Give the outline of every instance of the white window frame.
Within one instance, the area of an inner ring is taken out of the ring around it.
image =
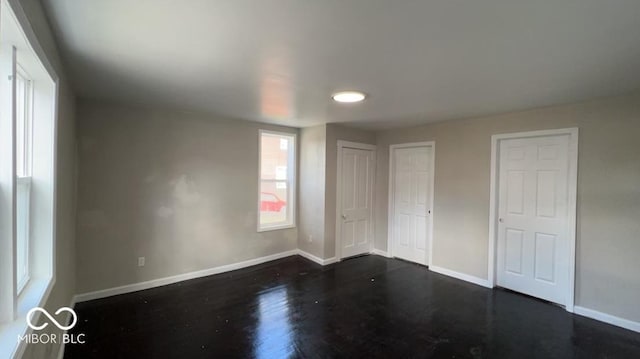
[[[16,184],[17,188],[16,195],[16,206],[24,207],[24,212],[21,213],[27,218],[21,218],[20,213],[16,210],[17,231],[16,246],[19,246],[21,241],[25,243],[26,261],[26,268],[23,277],[18,277],[19,272],[16,268],[17,292],[19,296],[29,282],[31,275],[31,257],[30,248],[34,248],[31,243],[32,239],[30,235],[30,207],[32,172],[33,135],[32,131],[33,125],[33,81],[21,65],[17,61],[16,72],[17,78],[21,78],[25,83],[24,104],[18,104],[16,96],[16,106],[24,105],[23,112],[23,118],[16,118],[16,147],[17,145],[17,130],[18,122],[22,122],[24,133],[22,153],[22,157],[20,159],[16,148],[16,168],[23,168],[22,176],[16,169]],[[19,260],[16,253],[16,261]],[[18,234],[23,234],[23,238]]]
[[[260,129],[258,139],[258,170],[257,213],[257,232],[262,232],[292,228],[296,228],[296,214],[297,204],[296,200],[297,168],[296,164],[297,158],[297,137],[296,133],[275,131]],[[287,180],[275,179],[262,179],[262,141],[263,135],[283,136],[291,139],[290,147],[287,149],[289,152],[287,171]],[[267,225],[262,225],[260,221],[261,193],[261,184],[264,182],[282,182],[286,182],[290,196],[287,200],[287,221],[279,223]]]

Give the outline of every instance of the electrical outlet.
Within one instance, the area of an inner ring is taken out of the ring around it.
[[[313,239],[312,235],[309,235],[308,237],[308,241],[309,243],[313,242]]]
[[[138,267],[143,267],[145,264],[145,257],[138,257]]]

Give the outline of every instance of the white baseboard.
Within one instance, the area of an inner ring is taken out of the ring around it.
[[[388,252],[377,249],[373,248],[370,253],[376,255],[382,256],[385,257],[390,258]]]
[[[636,332],[640,332],[640,322],[636,322],[618,317],[608,314],[604,313],[594,310],[578,306],[574,306],[574,314],[576,314],[593,319],[630,330]]]
[[[323,259],[305,251],[298,249],[297,252],[297,254],[320,265],[324,265],[324,259]]]
[[[322,260],[324,261],[324,264],[322,265],[327,265],[339,262],[340,260],[335,257],[332,257],[330,258]]]
[[[444,268],[436,266],[431,265],[428,269],[434,272],[448,276],[465,281],[481,286],[488,288],[492,288],[488,280],[469,275]]]
[[[305,258],[324,266],[330,264],[334,263],[338,261],[336,257],[332,257],[327,259],[323,259],[305,251],[298,249],[296,253]]]
[[[127,293],[143,290],[166,285],[188,280],[222,273],[256,265],[290,256],[300,254],[298,249],[288,251],[245,261],[216,267],[212,268],[153,280],[137,283],[101,290],[79,294],[74,297],[75,302],[82,302]]]

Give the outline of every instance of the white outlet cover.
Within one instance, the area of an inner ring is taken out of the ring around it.
[[[145,257],[139,257],[138,260],[138,266],[141,267],[145,265]]]

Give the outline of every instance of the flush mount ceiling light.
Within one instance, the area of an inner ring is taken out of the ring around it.
[[[367,96],[363,93],[358,91],[340,91],[342,92],[337,92],[332,95],[332,99],[337,102],[344,103],[354,103],[363,101],[366,97]]]

